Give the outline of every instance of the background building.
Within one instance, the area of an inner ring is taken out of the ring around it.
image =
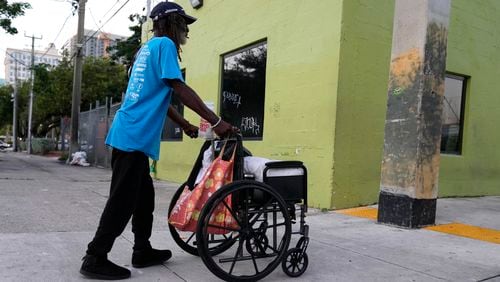
[[[115,46],[118,40],[124,40],[128,37],[108,33],[86,29],[84,32],[84,43],[82,51],[84,57],[109,57],[110,55],[106,48],[110,47]],[[71,39],[66,42],[64,46],[68,49],[70,55],[74,54],[75,50],[75,45],[77,41],[77,37],[75,34]]]
[[[254,155],[274,159],[303,161],[308,168],[309,182],[309,204],[315,207],[335,209],[377,203],[380,187],[380,175],[383,149],[394,10],[394,0],[338,0],[309,2],[301,0],[273,1],[262,0],[246,1],[215,0],[205,1],[202,7],[193,10],[188,0],[178,0],[188,13],[198,18],[197,22],[190,26],[190,38],[181,55],[186,80],[205,100],[214,102],[218,113],[240,128],[245,136],[245,145]],[[439,180],[439,197],[460,196],[500,195],[500,152],[498,148],[500,111],[498,111],[500,82],[500,33],[500,1],[492,0],[476,1],[452,0],[448,37],[444,107]],[[185,182],[203,140],[184,139],[162,142],[161,155],[157,165],[157,177]],[[151,21],[143,27],[143,41],[150,37]],[[195,124],[200,118],[187,109],[184,115]]]
[[[5,68],[5,79],[7,83],[12,84],[14,83],[16,74],[15,75],[15,70],[16,62],[17,60],[17,80],[26,80],[30,78],[31,56],[32,52],[31,49],[21,49],[7,48],[4,62]],[[62,58],[59,54],[54,44],[49,44],[46,50],[35,50],[35,65],[40,64],[46,64],[52,66],[57,66]]]

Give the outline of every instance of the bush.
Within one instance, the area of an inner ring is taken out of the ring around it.
[[[63,154],[57,159],[60,161],[67,161],[69,156],[70,155],[66,152],[61,153]]]
[[[19,149],[22,151],[26,151],[27,149],[27,142],[25,141],[20,141],[18,145],[19,145]]]
[[[32,141],[32,153],[37,154],[42,154],[42,155],[47,153],[55,148],[55,141],[51,139],[47,138],[33,138]]]

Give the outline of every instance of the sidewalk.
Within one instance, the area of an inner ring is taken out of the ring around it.
[[[10,152],[1,152],[0,160],[0,281],[88,281],[78,273],[87,243],[92,238],[109,189],[110,170],[87,167],[75,167],[62,164],[55,159]],[[500,243],[484,240],[486,233],[477,233],[476,239],[425,229],[409,230],[378,224],[371,218],[377,210],[370,206],[360,213],[360,209],[325,213],[313,210],[306,219],[310,226],[309,267],[303,276],[293,279],[285,275],[279,267],[263,281],[495,281],[500,281]],[[179,184],[157,181],[156,186],[156,207],[152,244],[159,248],[170,248],[173,252],[173,258],[162,266],[139,269],[131,268],[130,261],[133,236],[129,227],[117,240],[109,258],[115,262],[131,269],[133,277],[127,281],[219,281],[205,266],[200,258],[189,255],[176,246],[169,234],[165,219],[169,200]],[[437,224],[461,223],[467,226],[477,226],[479,231],[490,231],[489,236],[500,238],[500,197],[438,199]]]

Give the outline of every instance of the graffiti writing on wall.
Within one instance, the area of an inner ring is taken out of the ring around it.
[[[223,91],[223,103],[226,103],[226,101],[233,104],[234,106],[235,104],[238,109],[241,104],[241,97],[239,94],[230,92],[228,91]]]
[[[255,135],[258,135],[260,132],[260,126],[256,117],[243,117],[241,121],[240,130],[244,132],[250,132]]]

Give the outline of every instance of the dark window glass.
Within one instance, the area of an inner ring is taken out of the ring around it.
[[[465,102],[466,82],[467,78],[463,76],[451,74],[446,74],[445,81],[445,90],[443,104],[442,123],[441,146],[441,153],[446,154],[461,154],[463,129],[464,109]]]
[[[261,42],[253,45],[225,55],[223,57],[222,84],[220,98],[220,114],[223,119],[240,128],[242,135],[246,139],[262,140],[264,120],[265,82],[266,74],[267,42]]]
[[[176,123],[168,117],[168,113],[166,119],[164,126],[162,134],[162,141],[182,141],[183,136],[183,132],[181,127]],[[171,105],[174,107],[181,116],[184,116],[183,112],[184,108],[184,106],[180,100],[174,95],[172,95]],[[185,70],[182,70],[182,74],[185,81]]]

